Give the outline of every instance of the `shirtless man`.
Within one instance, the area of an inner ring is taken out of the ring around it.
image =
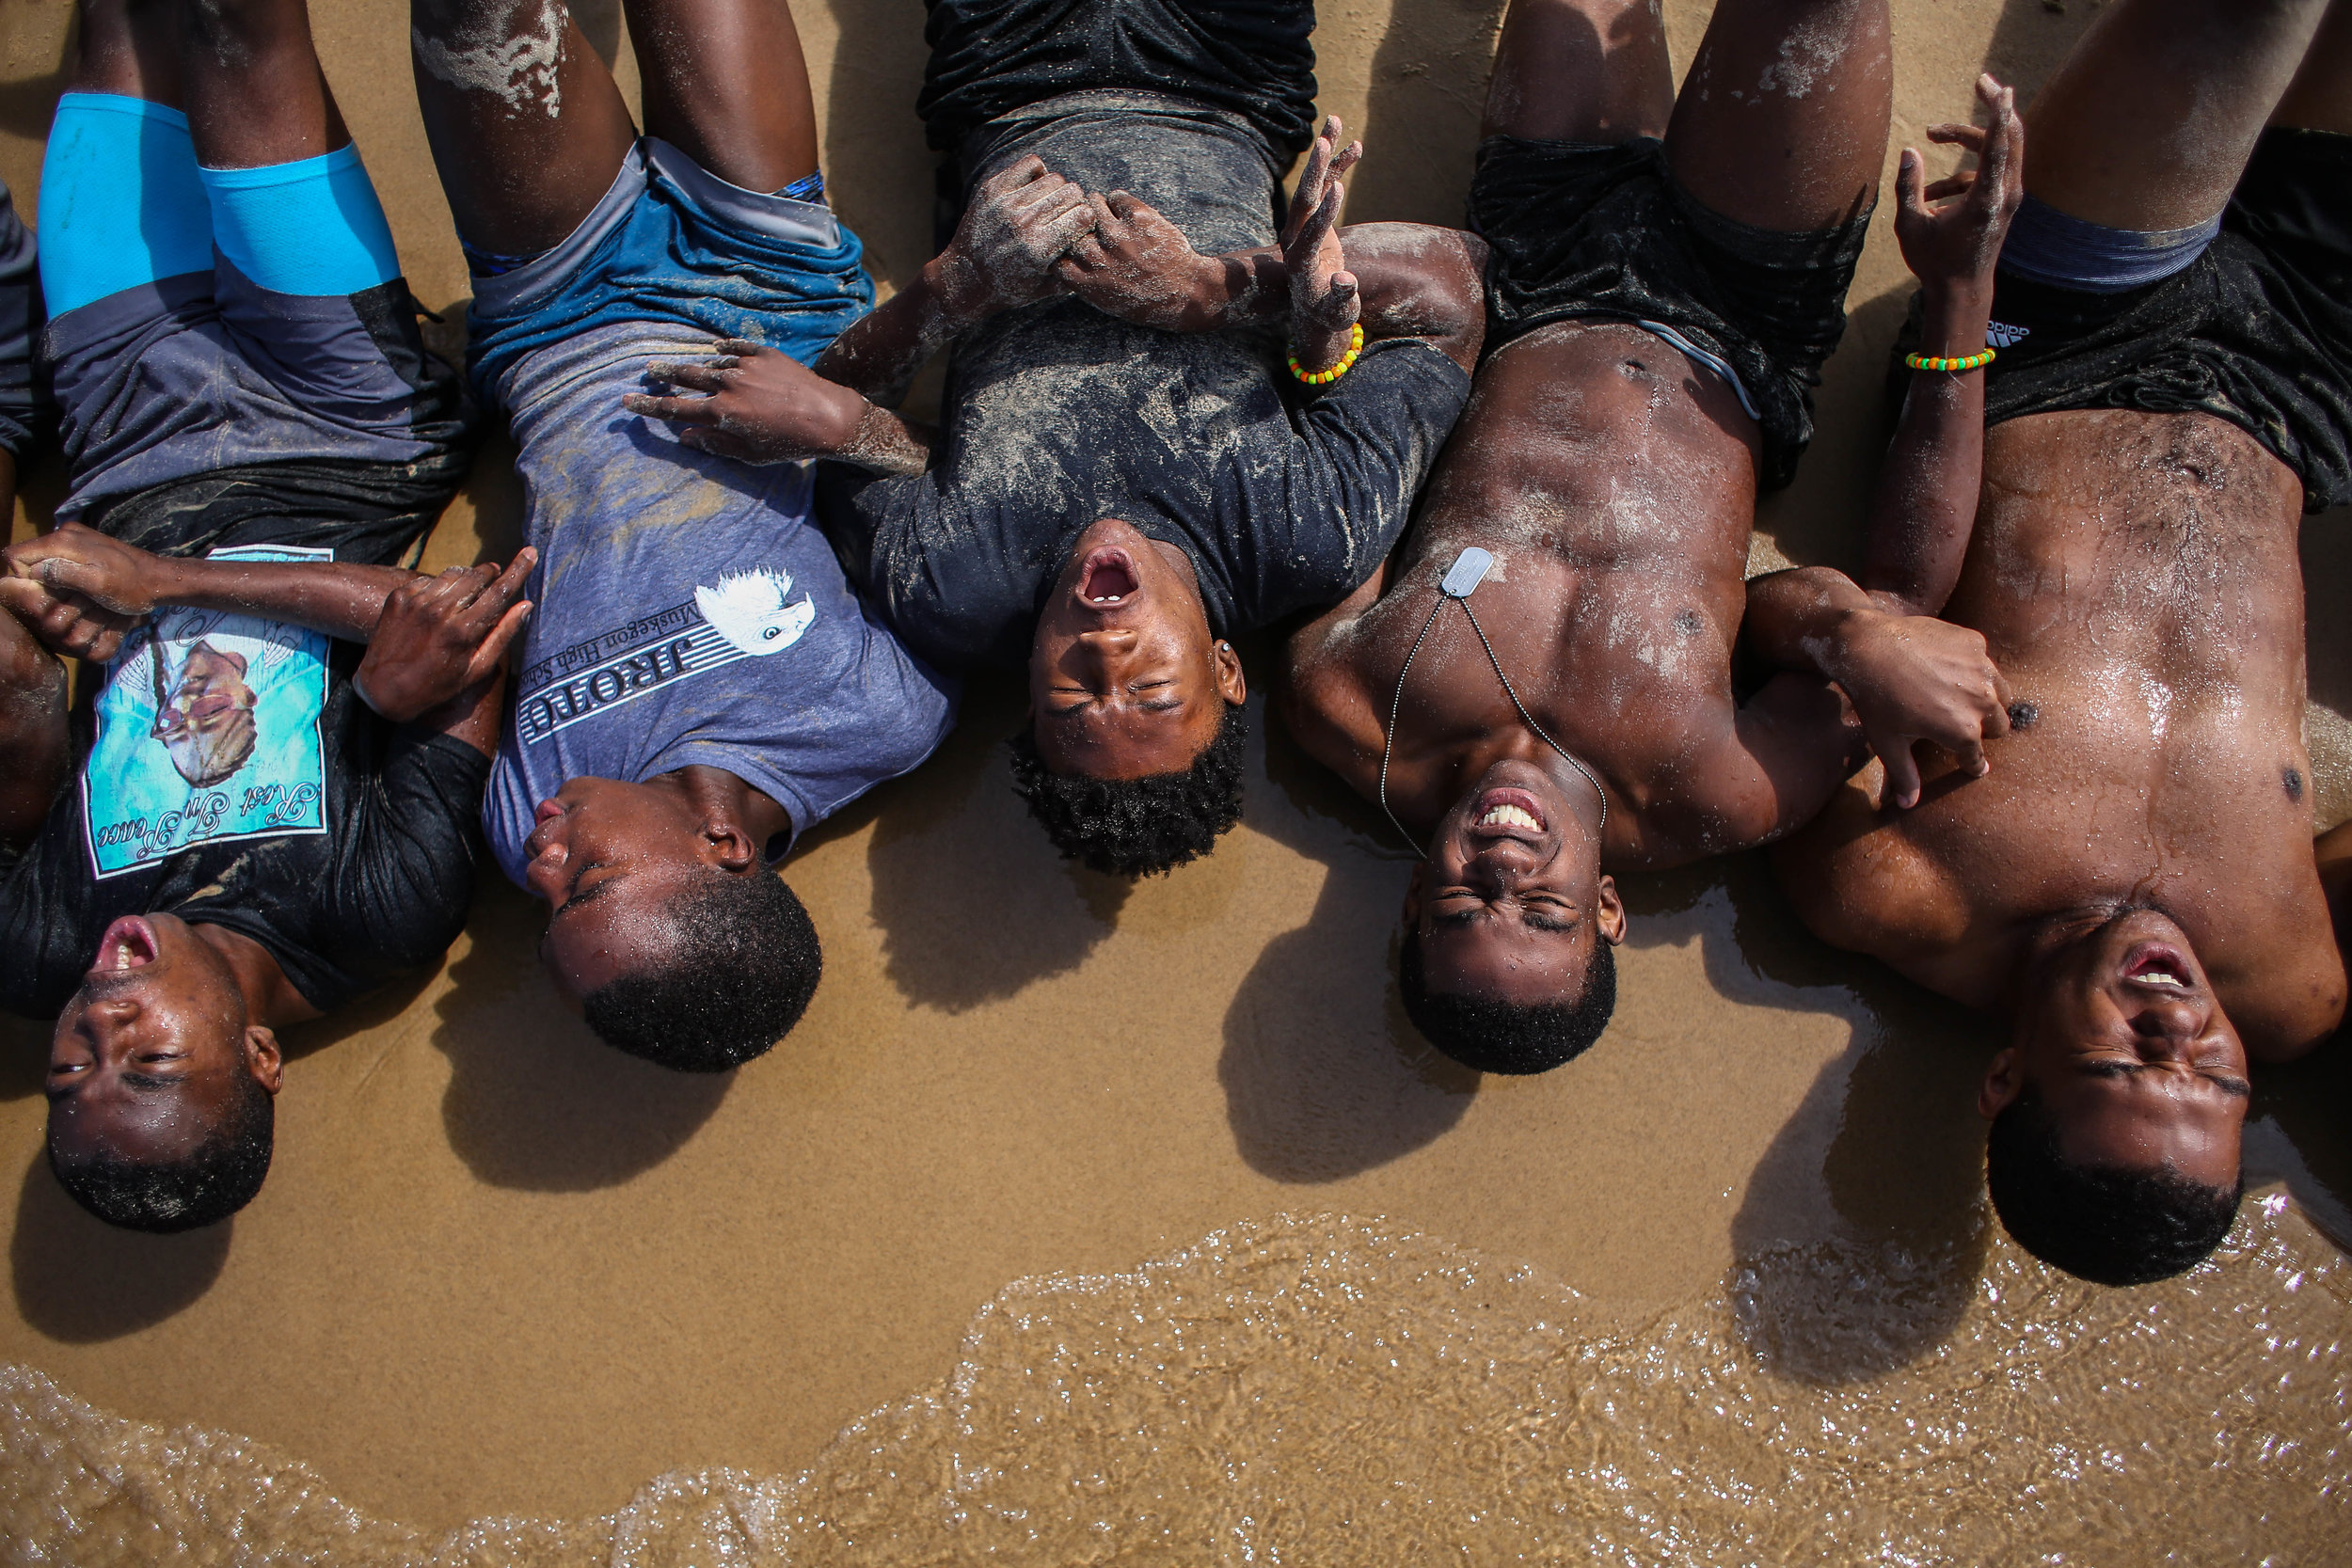
[[[1992,1199],[2013,1238],[2058,1267],[2108,1284],[2140,1283],[2185,1271],[2219,1243],[2236,1211],[2248,1063],[2304,1053],[2339,1023],[2346,982],[2314,857],[2304,742],[2304,607],[2296,546],[2301,515],[2352,499],[2352,4],[2321,0],[2116,0],[2031,106],[2026,193],[1997,277],[1982,500],[1945,616],[1983,633],[2017,696],[2014,732],[1988,746],[1989,776],[1935,768],[1915,809],[1886,815],[1880,770],[1867,769],[1776,859],[1783,880],[1816,932],[2010,1023],[1981,1090]]]
[[[756,459],[827,455],[818,515],[858,583],[917,654],[946,668],[1026,663],[1032,714],[1013,746],[1015,784],[1057,847],[1100,871],[1133,876],[1163,871],[1204,852],[1239,818],[1247,679],[1228,636],[1336,601],[1371,575],[1404,529],[1413,498],[1466,399],[1481,325],[1478,242],[1457,231],[1395,223],[1335,230],[1343,176],[1359,150],[1313,119],[1312,4],[1297,0],[935,0],[922,112],[966,210],[952,243],[914,280],[843,336],[812,370],[750,346],[719,364],[672,369],[683,397],[634,399],[631,408],[677,420],[707,449]],[[952,341],[942,429],[917,429],[889,411],[914,370]],[[1280,175],[1312,138],[1287,223],[1276,230]]]
[[[1883,0],[1722,0],[1678,101],[1650,0],[1515,0],[1502,34],[1470,209],[1489,245],[1488,355],[1410,533],[1379,576],[1292,640],[1283,708],[1303,746],[1389,811],[1401,837],[1427,852],[1406,895],[1399,979],[1408,1016],[1439,1050],[1487,1071],[1539,1072],[1584,1050],[1609,1020],[1625,915],[1608,869],[1665,866],[1772,840],[1807,820],[1872,745],[1907,769],[1911,743],[1931,736],[1967,752],[2003,723],[2000,686],[1979,638],[1918,615],[1899,590],[1867,596],[1839,572],[1811,567],[1742,584],[1758,489],[1786,482],[1810,432],[1809,389],[1843,328],[1843,299],[1873,201],[1889,111],[1888,23]],[[1954,343],[1979,338],[1989,267],[2012,195],[2008,96],[1988,80],[1980,87],[1994,114],[1995,179],[1938,212],[1924,204],[1967,190],[1965,179],[1920,194],[1917,159],[1905,157],[1904,255],[1926,280],[1940,334]],[[1910,539],[1948,529],[1952,496],[1974,495],[1978,405],[1953,377],[1924,372],[1906,407],[1873,521],[1874,549],[1902,556]],[[1741,642],[1766,680],[1743,701],[1734,688],[1735,645]]]

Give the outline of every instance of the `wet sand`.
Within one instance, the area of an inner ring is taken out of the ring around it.
[[[818,1560],[887,1537],[908,1549],[965,1507],[951,1556],[1035,1528],[1038,1560],[1143,1533],[1062,1534],[1069,1517],[1161,1515],[1172,1561],[1261,1500],[1251,1529],[1354,1516],[1362,1546],[1285,1560],[1413,1561],[1488,1497],[1531,1514],[1503,1545],[1625,1541],[1639,1558],[1863,1554],[1867,1544],[1924,1540],[1931,1558],[2042,1538],[1975,1534],[1971,1483],[2004,1500],[2088,1465],[2101,1501],[2066,1532],[2121,1561],[2133,1516],[2168,1518],[2215,1560],[2344,1540],[2344,1383],[2331,1352],[2352,1317],[2326,1230],[2352,1239],[2352,1052],[2262,1075],[2248,1139],[2249,1182],[2284,1182],[2297,1208],[2249,1214],[2236,1260],[2193,1280],[2125,1295],[2061,1284],[1986,1233],[1973,1085],[1994,1043],[1984,1022],[1803,935],[1754,856],[1626,885],[1634,921],[1616,1022],[1590,1056],[1541,1080],[1482,1079],[1430,1053],[1401,1018],[1387,967],[1406,863],[1379,845],[1370,813],[1258,720],[1246,822],[1210,859],[1136,889],[1059,864],[1005,785],[1017,691],[982,687],[939,757],[808,835],[787,872],[824,934],[827,979],[788,1045],[725,1080],[678,1079],[605,1050],[560,1009],[533,961],[534,910],[492,872],[442,972],[294,1035],[271,1182],[233,1224],[175,1239],[113,1234],[72,1207],[40,1164],[40,1029],[0,1033],[0,1169],[20,1173],[0,1354],[113,1417],[242,1436],[172,1450],[12,1376],[0,1390],[0,1531],[22,1538],[143,1518],[215,1559],[195,1499],[236,1497],[295,1538],[323,1486],[369,1518],[437,1533],[492,1514],[584,1521],[624,1507],[652,1477],[732,1466],[740,1515],[866,1520],[755,1538]],[[1324,100],[1369,142],[1349,217],[1457,218],[1499,4],[1327,5],[1318,36]],[[928,244],[930,166],[911,108],[923,54],[914,0],[801,5],[834,198],[883,280],[910,276]],[[468,285],[416,119],[398,8],[313,0],[320,47],[423,301],[456,320]],[[1800,482],[1767,507],[1756,562],[1851,560],[1877,435],[1881,369],[1906,292],[1883,210]],[[2095,11],[2085,0],[1898,0],[1896,143],[1964,110],[1980,62],[2029,90]],[[56,3],[1,14],[0,168],[29,216],[66,23]],[[2322,825],[2352,814],[2352,637],[2332,625],[2311,646]],[[512,549],[517,485],[495,445],[428,548],[429,565]],[[2342,512],[2306,530],[2313,604],[2352,579]],[[391,1524],[342,1525],[353,1561],[422,1550]],[[1626,1525],[1622,1508],[1681,1485],[1723,1507]],[[1760,1498],[1812,1523],[1792,1534],[1711,1529]],[[568,1557],[546,1533],[478,1542],[484,1562]],[[1925,1409],[1924,1438],[1859,1442],[1849,1464],[1825,1433],[1895,1428]],[[1696,44],[1706,7],[1667,5],[1678,61]],[[599,49],[621,36],[601,0],[579,13]],[[720,1535],[686,1531],[669,1560],[710,1560]],[[2203,1459],[2154,1464],[2186,1432]]]

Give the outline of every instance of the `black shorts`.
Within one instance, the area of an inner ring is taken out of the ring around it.
[[[1171,94],[1244,118],[1287,160],[1307,147],[1314,126],[1313,8],[1310,0],[927,0],[930,56],[917,106],[934,150],[961,152],[964,136],[985,122],[1040,101],[1073,92],[1109,89]]]
[[[152,553],[195,558],[229,546],[271,544],[332,548],[338,561],[388,566],[412,562],[424,538],[467,477],[471,447],[452,441],[409,463],[364,460],[298,460],[220,469],[159,485],[95,508],[86,520],[90,527]]]
[[[1482,143],[1470,198],[1468,226],[1489,244],[1486,353],[1558,320],[1597,317],[1664,325],[1732,368],[1762,431],[1764,488],[1787,485],[1812,434],[1812,390],[1845,328],[1844,301],[1866,237],[1867,212],[1829,230],[1792,233],[1756,229],[1709,211],[1675,182],[1656,137],[1603,146],[1496,135]]]
[[[1999,276],[1993,312],[1997,353],[1986,388],[1987,424],[2031,414],[2095,408],[2207,413],[2244,429],[2299,476],[2309,512],[2352,502],[2352,135],[2278,128],[2264,134],[2212,245],[2188,268],[2168,278],[2120,293],[2097,293]]]

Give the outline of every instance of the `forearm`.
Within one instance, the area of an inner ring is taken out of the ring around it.
[[[1747,600],[1740,629],[1741,649],[1752,663],[1769,669],[1837,678],[1837,654],[1853,616],[1876,609],[1870,596],[1843,573],[1828,567],[1809,566],[1788,569],[1753,579],[1747,585]]]
[[[396,568],[341,562],[256,562],[157,557],[153,597],[156,603],[246,614],[294,624],[346,641],[367,642],[373,636],[388,595],[416,574]]]
[[[72,762],[68,712],[68,685],[64,664],[42,646],[33,633],[11,610],[0,609],[0,744],[9,755],[8,767],[0,770],[0,846],[22,847],[37,835]]]
[[[464,691],[443,706],[418,720],[420,727],[461,741],[485,756],[496,757],[500,738],[504,675],[502,670]]]
[[[977,268],[951,249],[933,259],[915,278],[843,333],[812,368],[825,378],[853,389],[878,405],[895,406],[924,364],[953,337],[994,313]]]
[[[1873,500],[1862,585],[1888,608],[1917,614],[1938,614],[1958,581],[1972,531],[1980,491],[1984,428],[1984,371],[1960,372],[1913,371],[1899,422],[1881,471]],[[1925,297],[1920,355],[1934,357],[1968,357],[1985,349],[1990,298],[1977,290],[1930,289]]]

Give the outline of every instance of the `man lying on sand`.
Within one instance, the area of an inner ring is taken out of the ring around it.
[[[514,705],[484,812],[489,843],[503,870],[550,906],[543,960],[605,1041],[675,1069],[722,1070],[765,1052],[799,1020],[819,980],[820,944],[806,910],[771,869],[802,832],[930,753],[951,722],[952,693],[857,600],[823,536],[807,524],[811,480],[801,466],[757,467],[680,441],[619,406],[656,364],[741,337],[812,359],[871,301],[859,242],[823,204],[812,103],[796,31],[783,0],[632,0],[626,11],[644,81],[644,136],[560,0],[416,0],[412,39],[417,84],[431,146],[474,275],[469,349],[475,384],[509,418],[526,489],[524,533],[541,556]]]
[[[1204,852],[1239,817],[1245,673],[1225,636],[1342,597],[1370,575],[1403,529],[1414,494],[1462,406],[1480,335],[1479,244],[1464,235],[1408,224],[1334,230],[1343,174],[1357,155],[1331,120],[1317,138],[1278,244],[1279,182],[1312,126],[1312,7],[1304,0],[940,0],[930,8],[931,56],[921,103],[932,145],[950,156],[961,226],[923,276],[840,340],[813,374],[773,354],[743,353],[728,368],[679,370],[678,386],[715,396],[633,404],[683,421],[713,450],[763,457],[822,451],[867,471],[827,466],[819,512],[852,573],[918,653],[945,665],[1027,660],[1032,718],[1014,744],[1015,783],[1057,846],[1100,870],[1132,876],[1164,870]],[[882,412],[938,345],[954,340],[944,429],[933,434]]]
[[[6,552],[0,638],[0,1006],[56,1021],[48,1072],[50,1164],[70,1193],[103,1220],[150,1230],[178,1230],[221,1219],[252,1198],[269,1166],[281,1060],[274,1031],[437,960],[463,923],[472,885],[479,802],[496,737],[498,663],[528,610],[519,592],[530,561],[422,578],[390,565],[420,538],[462,478],[462,401],[455,372],[425,354],[382,213],[313,55],[302,0],[224,0],[182,8],[85,0],[74,84],[58,105],[42,173],[40,277],[52,315],[46,343],[72,478],[58,531]],[[69,713],[66,674],[56,655],[110,662],[93,705]]]
[[[1993,1123],[1987,1170],[1994,1208],[2019,1243],[2077,1275],[2116,1284],[2156,1280],[2187,1270],[2220,1242],[2238,1206],[2247,1063],[2303,1053],[2338,1025],[2346,988],[2323,882],[2314,863],[2304,715],[2304,610],[2296,545],[2300,515],[2352,499],[2352,2],[2115,0],[2032,105],[2026,203],[2007,242],[1994,303],[1984,492],[1973,536],[1955,538],[1948,620],[1981,630],[2015,693],[2012,732],[1987,748],[1992,772],[1936,766],[1916,808],[1889,815],[1882,769],[1868,768],[1777,859],[1782,879],[1816,932],[2011,1023],[1979,1100]]]
[[[1999,683],[1979,639],[1923,617],[1898,593],[1867,594],[1839,572],[1810,567],[1743,583],[1758,489],[1786,483],[1810,434],[1810,388],[1843,330],[1843,302],[1875,196],[1889,111],[1888,23],[1883,0],[1722,0],[1677,100],[1659,14],[1649,0],[1515,0],[1502,33],[1470,202],[1471,222],[1491,246],[1488,355],[1411,533],[1376,577],[1291,641],[1282,705],[1301,745],[1386,808],[1401,838],[1424,853],[1406,894],[1399,978],[1407,1013],[1433,1045],[1487,1071],[1540,1072],[1589,1047],[1611,1017],[1625,915],[1607,867],[1660,867],[1765,842],[1807,820],[1872,746],[1906,769],[1911,744],[1930,736],[1967,752],[2003,723]],[[1975,486],[1976,405],[1932,373],[1907,404],[1871,527],[1894,541]],[[1932,214],[1913,196],[1898,228],[1952,342],[1981,336],[1965,293],[1990,263],[2007,211],[1994,188]]]

